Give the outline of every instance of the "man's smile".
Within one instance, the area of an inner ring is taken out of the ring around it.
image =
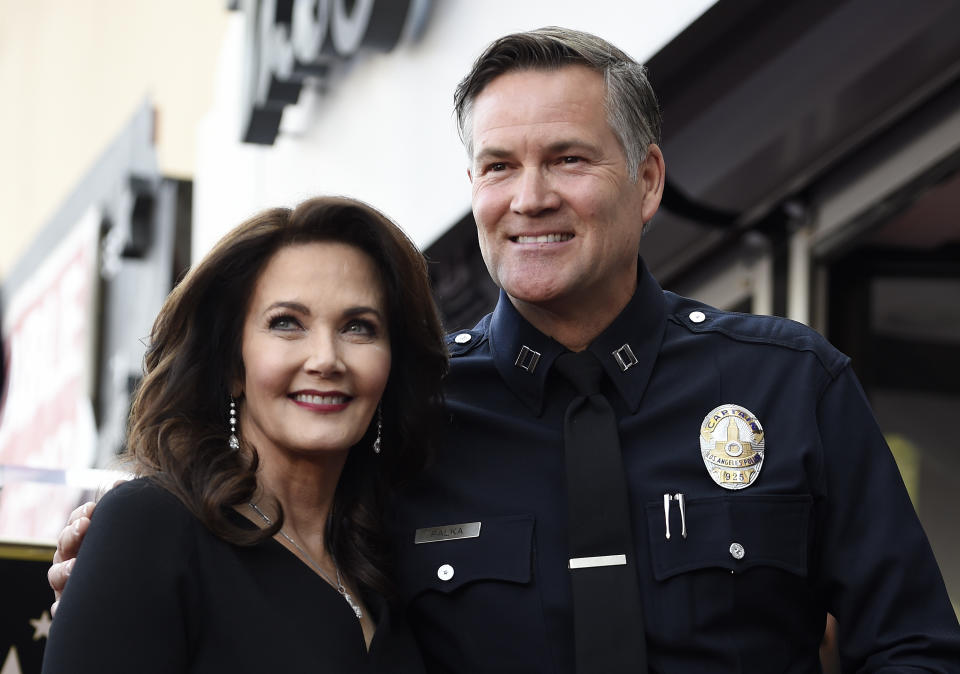
[[[574,235],[570,233],[548,233],[550,234],[528,235],[519,235],[509,237],[511,241],[522,244],[539,243],[554,243],[567,241],[572,239]]]

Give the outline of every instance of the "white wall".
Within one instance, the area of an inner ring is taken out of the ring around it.
[[[193,174],[196,122],[209,107],[213,69],[229,15],[223,0],[0,0],[0,205],[0,278],[5,278],[46,223],[51,219],[113,140],[128,124],[145,99],[150,99],[157,109],[155,140],[160,170],[164,175],[189,178]]]
[[[469,211],[470,196],[465,157],[452,116],[453,89],[489,41],[508,33],[553,24],[595,32],[642,61],[648,58],[713,4],[713,0],[673,0],[668,2],[517,0],[436,0],[421,39],[416,44],[401,45],[391,53],[364,55],[325,98],[305,90],[297,106],[286,109],[280,137],[272,147],[239,144],[242,117],[243,17],[238,13],[231,19],[220,58],[214,104],[199,131],[195,181],[193,257],[201,257],[222,234],[260,209],[292,204],[315,194],[344,194],[366,200],[396,219],[419,245],[424,248]]]

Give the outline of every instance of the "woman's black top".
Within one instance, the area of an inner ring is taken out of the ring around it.
[[[99,502],[52,627],[44,656],[43,673],[86,673],[265,672],[375,672],[418,673],[423,671],[418,649],[401,615],[379,597],[369,598],[366,603],[378,626],[368,652],[357,617],[337,591],[273,538],[251,547],[232,545],[214,536],[173,495],[147,479],[138,479],[114,488]]]

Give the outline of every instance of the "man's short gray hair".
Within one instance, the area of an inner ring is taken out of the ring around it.
[[[570,65],[583,65],[602,74],[606,85],[605,106],[609,125],[620,142],[625,154],[629,175],[635,180],[650,143],[660,143],[661,121],[659,106],[647,76],[646,68],[609,42],[589,33],[557,27],[546,27],[537,30],[511,34],[494,41],[475,62],[471,70],[456,88],[454,99],[459,133],[472,161],[473,156],[472,109],[474,101],[488,84],[500,75],[518,70],[551,70]]]

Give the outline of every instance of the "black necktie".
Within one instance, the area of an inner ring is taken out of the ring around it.
[[[565,412],[564,433],[569,519],[569,563],[573,593],[576,664],[577,674],[647,674],[646,651],[643,617],[636,570],[637,562],[632,533],[627,485],[622,462],[616,418],[608,401],[599,391],[604,372],[600,363],[590,351],[559,355],[554,366],[561,376],[573,384],[577,393]]]

